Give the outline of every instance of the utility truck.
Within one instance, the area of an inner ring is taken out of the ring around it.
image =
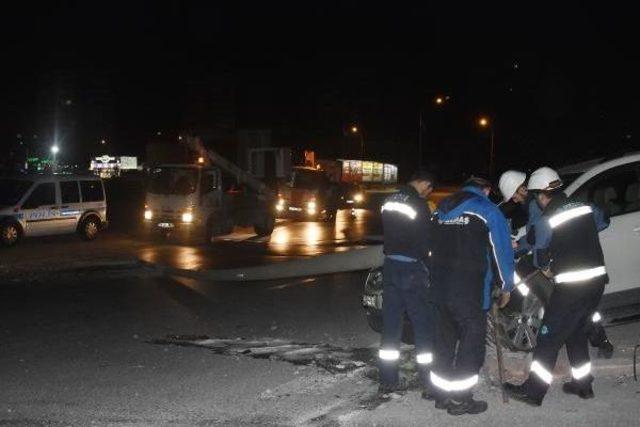
[[[272,233],[275,223],[275,192],[250,174],[212,150],[205,148],[199,137],[188,137],[186,143],[191,153],[195,153],[197,157],[190,163],[162,163],[152,167],[145,199],[144,222],[148,231],[164,236],[175,235],[204,239],[209,243],[214,236],[232,233],[234,226],[252,226],[257,236],[268,236]]]

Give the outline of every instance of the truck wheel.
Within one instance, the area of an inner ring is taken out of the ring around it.
[[[325,213],[323,218],[324,222],[334,222],[336,221],[337,213],[337,208],[328,208],[325,212]]]
[[[205,227],[205,236],[206,243],[212,243],[214,237],[218,236],[227,235],[232,233],[234,229],[234,224],[233,219],[227,216],[226,219],[222,219],[219,217],[215,217],[211,216],[207,221]]]
[[[260,224],[254,224],[254,230],[257,235],[261,237],[267,236],[271,235],[275,226],[275,218],[273,215],[269,215],[264,218]]]
[[[206,244],[211,244],[213,241],[214,236],[215,238],[216,233],[214,229],[214,223],[213,218],[209,218],[206,223],[205,228],[205,236],[204,236]]]
[[[79,229],[81,235],[83,239],[87,241],[91,241],[96,239],[100,230],[100,220],[95,216],[91,215],[83,220]]]
[[[0,241],[3,246],[9,247],[15,245],[21,237],[21,231],[19,225],[13,221],[7,221],[0,225]]]

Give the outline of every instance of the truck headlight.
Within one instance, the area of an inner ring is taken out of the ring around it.
[[[309,201],[307,204],[307,213],[311,215],[315,214],[316,213],[317,205],[315,201]]]
[[[276,205],[276,210],[279,212],[283,211],[284,209],[285,202],[284,199],[279,199]]]
[[[356,203],[360,203],[363,202],[364,198],[364,195],[361,193],[356,193],[353,198]]]
[[[193,220],[193,214],[189,212],[186,212],[182,214],[182,222],[187,223],[191,223]]]
[[[149,209],[146,209],[144,212],[144,219],[147,220],[151,220],[153,217],[153,211]]]

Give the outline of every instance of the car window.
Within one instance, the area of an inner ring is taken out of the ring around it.
[[[567,187],[583,174],[583,172],[580,172],[576,173],[569,173],[560,175],[560,177],[565,188]]]
[[[95,202],[104,200],[104,196],[101,181],[80,181],[80,184],[83,202]]]
[[[80,198],[79,194],[78,183],[77,181],[63,181],[59,183],[60,187],[61,195],[61,203],[63,204],[76,203],[80,202]]]
[[[19,202],[27,191],[30,189],[33,183],[32,181],[15,179],[0,179],[0,206],[12,206]]]
[[[37,208],[41,206],[50,206],[56,204],[55,187],[55,183],[42,183],[37,186],[32,192],[22,207],[24,209],[33,209]]]
[[[593,203],[604,210],[607,215],[614,216],[621,215],[637,211],[640,211],[640,163],[634,163],[614,168],[600,174],[588,181],[574,193],[573,198],[585,202]]]

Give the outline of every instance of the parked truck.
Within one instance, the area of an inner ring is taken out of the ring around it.
[[[296,166],[293,170],[290,178],[285,184],[280,186],[276,210],[278,216],[313,221],[335,221],[337,212],[340,208],[339,191],[337,184],[331,182],[325,171],[310,167]]]
[[[189,137],[186,142],[190,152],[196,155],[191,163],[163,163],[152,167],[145,199],[144,221],[148,231],[165,235],[178,234],[196,238],[202,237],[209,243],[214,236],[231,233],[234,226],[253,226],[255,233],[259,236],[267,236],[271,234],[275,224],[275,194],[273,190],[250,174],[212,150],[205,148],[199,137]]]

